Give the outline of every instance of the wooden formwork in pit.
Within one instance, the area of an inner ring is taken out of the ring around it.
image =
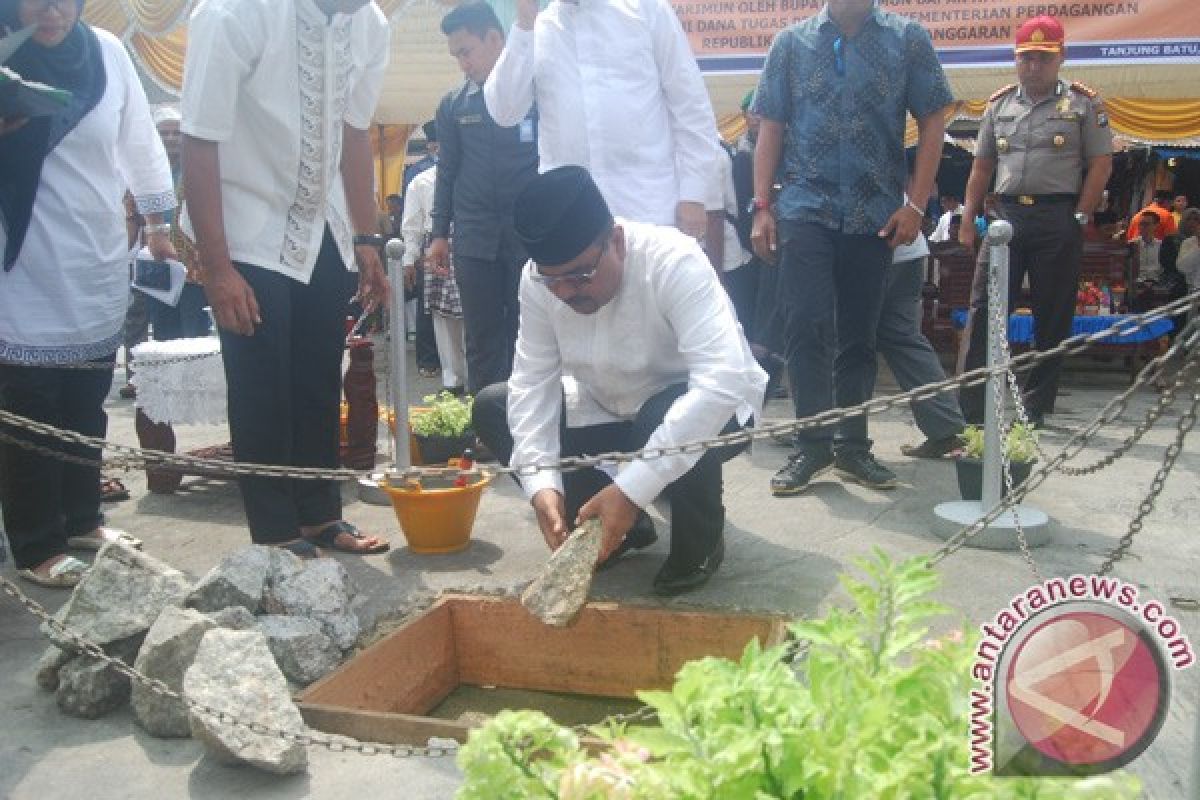
[[[307,724],[318,730],[384,743],[424,745],[431,736],[465,741],[469,724],[425,716],[460,685],[491,687],[631,699],[637,690],[668,689],[681,665],[707,655],[737,659],[752,638],[767,646],[781,642],[786,632],[783,617],[633,606],[598,602],[589,603],[571,627],[550,628],[532,617],[515,599],[451,594],[443,596],[432,607],[305,690],[296,699]]]

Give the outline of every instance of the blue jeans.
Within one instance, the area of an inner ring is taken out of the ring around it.
[[[787,360],[795,414],[799,419],[833,408],[858,405],[872,397],[876,370],[876,334],[882,308],[884,280],[892,253],[885,240],[873,235],[852,235],[807,222],[780,219],[778,227],[780,247],[779,287]],[[859,414],[835,425],[801,431],[796,438],[801,449],[827,453],[834,445],[840,450],[870,450],[866,416]]]

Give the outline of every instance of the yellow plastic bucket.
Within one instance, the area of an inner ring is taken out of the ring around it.
[[[474,482],[462,487],[426,489],[392,486],[386,479],[380,482],[381,489],[389,496],[403,533],[412,552],[424,554],[440,554],[461,551],[468,546],[483,490],[490,482],[493,476],[482,471]]]

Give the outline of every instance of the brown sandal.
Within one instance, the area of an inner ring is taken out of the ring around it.
[[[381,542],[368,548],[357,547],[347,547],[338,543],[338,537],[343,534],[347,534],[357,541],[363,541],[370,538],[364,534],[351,524],[343,520],[338,520],[325,526],[316,534],[305,538],[312,543],[328,549],[354,554],[363,555],[384,553],[390,550],[390,545],[386,542]]]
[[[101,502],[116,502],[129,499],[130,494],[127,488],[118,478],[108,477],[102,477],[100,483],[100,496]]]

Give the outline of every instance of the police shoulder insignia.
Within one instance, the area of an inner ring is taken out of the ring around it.
[[[1098,96],[1098,92],[1089,86],[1079,81],[1072,81],[1070,88],[1090,98],[1095,98]]]
[[[1013,91],[1019,86],[1016,82],[1003,87],[990,96],[988,100],[989,103],[994,102],[1003,96]]]

